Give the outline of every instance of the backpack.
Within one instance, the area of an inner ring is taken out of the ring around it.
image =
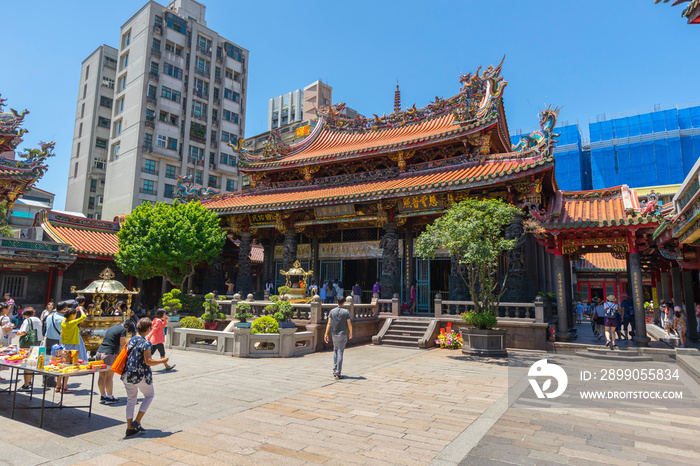
[[[33,326],[31,316],[28,319],[28,328],[26,334],[21,336],[19,342],[19,348],[29,348],[33,346],[38,346],[38,341],[37,330]]]
[[[617,306],[615,303],[607,302],[604,305],[604,307],[605,317],[612,318],[616,317],[616,312]]]

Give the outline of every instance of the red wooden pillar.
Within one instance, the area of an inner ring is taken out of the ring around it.
[[[130,275],[129,277],[128,284],[128,288],[129,290],[133,290],[133,279],[134,277]]]
[[[45,307],[47,306],[52,297],[52,290],[54,278],[55,268],[50,266],[49,271],[48,281],[47,285],[45,303]]]

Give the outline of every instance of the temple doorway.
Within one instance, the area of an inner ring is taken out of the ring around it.
[[[362,303],[370,303],[372,295],[372,288],[375,282],[379,277],[379,272],[376,259],[369,259],[342,260],[342,281],[346,295],[351,294],[353,285],[358,282],[362,290]]]

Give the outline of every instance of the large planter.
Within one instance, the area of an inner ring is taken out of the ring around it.
[[[464,328],[462,332],[464,342],[462,352],[472,356],[497,357],[507,357],[506,345],[506,329],[486,329]]]
[[[218,330],[218,322],[203,322],[204,328],[207,330]]]
[[[279,328],[287,328],[287,329],[291,328],[295,328],[295,323],[293,322],[279,322]]]

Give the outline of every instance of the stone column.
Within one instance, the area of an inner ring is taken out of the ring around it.
[[[634,340],[639,346],[647,346],[650,340],[647,336],[644,303],[643,295],[642,278],[640,255],[635,246],[631,247],[629,255],[629,264],[630,280],[629,287],[632,293],[632,298],[634,311],[635,325],[636,326]]]
[[[563,255],[564,265],[565,287],[566,295],[565,299],[566,305],[568,329],[574,326],[574,307],[572,306],[573,298],[572,277],[570,256],[567,254]]]
[[[408,302],[409,298],[408,294],[409,294],[411,284],[415,281],[415,260],[413,256],[413,233],[409,224],[406,226],[408,230],[404,232],[403,239],[403,255],[402,286],[406,293],[404,296],[404,302]]]
[[[526,239],[524,235],[523,222],[523,215],[516,215],[511,218],[509,226],[505,230],[505,239],[510,240],[516,240],[514,248],[506,253],[507,263],[506,265],[508,276],[505,286],[506,290],[502,298],[503,302],[525,302],[531,298],[529,289],[530,281],[528,275],[528,268],[526,258],[526,251],[525,247]]]
[[[469,298],[469,291],[465,281],[467,277],[465,268],[458,263],[457,259],[453,257],[451,259],[451,272],[449,278],[449,300],[454,301],[467,301]],[[462,273],[460,276],[460,269]]]
[[[569,327],[568,316],[568,302],[567,302],[565,262],[564,257],[558,250],[553,257],[553,270],[557,303],[558,329],[557,338],[563,340],[567,340],[571,337],[568,331]]]
[[[320,275],[320,266],[319,255],[320,241],[317,230],[316,232],[315,230],[311,239],[311,258],[310,267],[313,272],[313,278],[317,283],[320,291],[321,284],[319,283]]]
[[[682,285],[681,270],[678,265],[671,266],[671,281],[672,293],[671,298],[675,306],[676,305],[680,305],[682,301],[683,297],[682,292]]]
[[[252,292],[252,280],[250,255],[251,249],[251,235],[249,231],[242,231],[239,248],[238,271],[236,283],[236,292],[246,295]]]
[[[659,297],[660,301],[668,302],[670,297],[669,292],[669,276],[668,272],[664,266],[660,273],[660,278],[658,282],[659,288]]]
[[[400,277],[398,249],[398,242],[399,238],[396,230],[397,226],[393,221],[384,226],[384,233],[379,244],[382,249],[382,272],[380,280],[381,290],[381,299],[391,299],[395,293],[400,292]]]
[[[694,304],[694,295],[692,285],[692,270],[683,270],[682,275],[683,295],[687,318],[687,337],[692,340],[697,340],[698,336],[697,333],[695,311],[693,304]],[[681,303],[676,303],[677,306],[681,306]]]
[[[59,268],[55,281],[55,286],[53,295],[54,303],[58,305],[58,302],[62,300],[62,290],[64,270]]]
[[[291,228],[286,231],[284,235],[285,237],[283,247],[283,270],[285,271],[289,270],[297,259],[297,238],[295,230]]]

